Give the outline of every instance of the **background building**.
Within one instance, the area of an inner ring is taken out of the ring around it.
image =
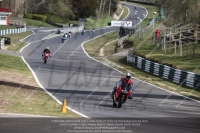
[[[0,7],[4,8],[8,8],[9,12],[10,12],[14,15],[17,15],[18,9],[19,11],[20,5],[22,5],[23,4],[25,0],[0,0]]]
[[[9,18],[8,20],[9,15],[13,14],[11,12],[10,13],[8,8],[3,6],[3,0],[0,0],[0,6],[1,4],[0,9],[0,25],[8,25],[9,21],[8,23]],[[7,1],[8,1],[9,0],[7,0]]]

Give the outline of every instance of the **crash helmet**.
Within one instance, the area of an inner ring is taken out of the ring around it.
[[[126,78],[128,81],[131,77],[131,74],[129,73],[126,74]]]

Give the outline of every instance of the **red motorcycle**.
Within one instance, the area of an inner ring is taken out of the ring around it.
[[[50,55],[50,53],[44,53],[43,56],[44,63],[46,64],[49,59]]]
[[[72,34],[72,32],[69,32],[68,34],[68,38],[71,38]]]
[[[117,87],[114,87],[114,92],[112,93],[114,93],[112,97],[113,99],[113,106],[116,107],[121,108],[122,104],[125,103],[125,102],[128,98],[131,92],[130,90],[129,92],[128,85],[127,83],[124,87],[120,86],[117,90]]]

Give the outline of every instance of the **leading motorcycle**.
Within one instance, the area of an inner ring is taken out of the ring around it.
[[[49,59],[50,55],[49,53],[44,53],[43,56],[44,63],[46,64]]]
[[[129,90],[128,85],[127,83],[124,87],[120,86],[119,88],[115,87],[113,89],[112,96],[113,102],[113,106],[116,107],[121,108],[122,104],[125,103],[129,96],[131,92]]]

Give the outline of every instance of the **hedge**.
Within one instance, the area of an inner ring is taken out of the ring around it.
[[[68,18],[64,17],[61,17],[57,15],[48,14],[44,14],[46,17],[47,15],[48,20],[52,21],[56,23],[68,23],[69,22]]]
[[[33,14],[25,14],[25,17],[29,19],[32,19],[41,21],[45,22],[47,20],[47,16],[43,15]]]
[[[32,19],[33,15],[34,14],[25,14],[25,18]]]

